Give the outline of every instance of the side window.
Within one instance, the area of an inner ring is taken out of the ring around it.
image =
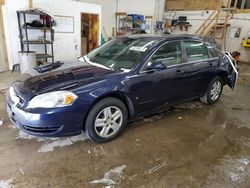
[[[212,58],[218,57],[219,56],[219,52],[217,50],[210,46],[208,46],[209,57]]]
[[[179,42],[172,42],[165,44],[156,51],[156,52],[151,58],[150,62],[153,63],[160,61],[165,65],[168,66],[173,65],[180,64],[182,60],[181,45],[181,43]]]
[[[205,60],[209,58],[208,55],[208,51],[204,43],[196,41],[184,41],[184,47],[186,48],[187,62],[193,62]]]

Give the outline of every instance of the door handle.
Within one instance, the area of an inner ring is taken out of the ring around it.
[[[187,73],[185,71],[181,70],[177,70],[176,73],[176,75],[181,75]]]

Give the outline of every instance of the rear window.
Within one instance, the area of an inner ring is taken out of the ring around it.
[[[208,46],[209,57],[212,58],[218,57],[219,56],[219,52],[217,50],[210,46]]]
[[[184,46],[186,50],[187,60],[189,62],[194,62],[198,61],[207,60],[209,58],[208,53],[208,51],[204,43],[196,41],[184,41]]]

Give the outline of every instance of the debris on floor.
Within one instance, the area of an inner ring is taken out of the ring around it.
[[[217,185],[220,186],[227,184],[229,188],[233,183],[234,187],[239,187],[247,184],[250,177],[250,173],[249,160],[248,156],[236,158],[227,155],[222,159],[221,159],[219,164],[215,167],[214,171],[216,171],[216,173],[211,173],[208,177],[208,181],[210,182],[211,181],[212,182],[216,180]]]
[[[20,168],[19,171],[23,176],[24,174],[24,172],[22,168]]]
[[[178,118],[178,120],[182,120],[183,119],[180,115]]]
[[[104,184],[106,186],[116,185],[120,183],[124,173],[123,171],[128,167],[125,165],[123,165],[112,169],[105,173],[103,179],[94,180],[89,183],[92,184]]]
[[[14,188],[13,184],[12,186],[13,180],[12,178],[8,180],[0,180],[0,188]]]
[[[153,173],[159,170],[167,165],[165,161],[163,162],[158,165],[157,165],[150,169],[144,172],[145,175],[148,175]]]
[[[42,142],[43,144],[38,150],[38,152],[44,153],[47,152],[52,152],[57,147],[62,147],[71,145],[79,141],[82,141],[86,140],[87,137],[83,134],[82,134],[75,136],[64,138],[50,138],[36,137],[26,133],[22,131],[19,131],[18,136],[16,136],[16,139],[27,140],[37,140],[37,142]]]

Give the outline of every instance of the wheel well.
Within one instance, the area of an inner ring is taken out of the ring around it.
[[[223,80],[223,85],[225,85],[227,81],[227,73],[225,72],[221,72],[217,75]]]
[[[121,93],[117,92],[112,92],[114,93],[109,93],[105,95],[103,95],[97,98],[91,106],[86,114],[85,118],[84,116],[83,125],[83,129],[85,129],[85,125],[86,119],[90,111],[95,104],[102,100],[106,98],[110,98],[109,97],[118,99],[122,101],[125,105],[127,109],[128,115],[128,119],[129,121],[132,117],[134,112],[134,108],[132,103],[130,99],[128,97]]]
[[[214,78],[219,77],[221,78],[223,82],[223,87],[226,83],[227,73],[225,72],[221,72],[213,76],[211,80],[210,80],[208,85],[202,95],[203,97],[205,95],[211,83],[214,79]]]

